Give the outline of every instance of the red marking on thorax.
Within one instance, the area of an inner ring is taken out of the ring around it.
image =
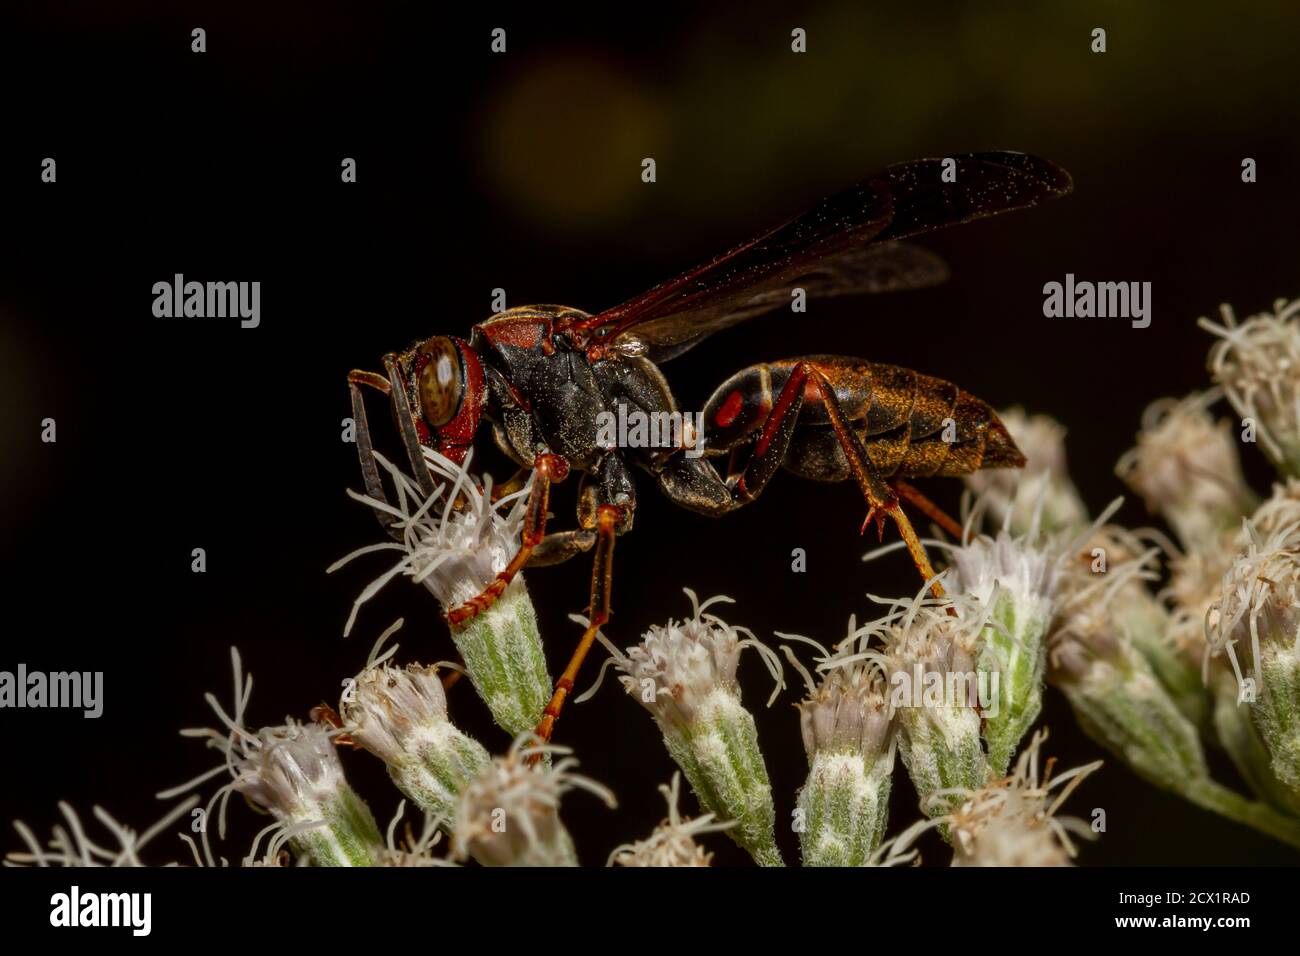
[[[527,349],[541,347],[548,355],[555,349],[550,340],[551,327],[550,322],[532,317],[520,317],[487,324],[481,327],[489,341],[497,345],[505,345]]]

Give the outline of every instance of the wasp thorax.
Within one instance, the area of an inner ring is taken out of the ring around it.
[[[433,337],[419,347],[419,354],[423,361],[419,366],[418,385],[422,414],[428,424],[435,427],[447,424],[456,415],[464,388],[460,365],[460,358],[455,344],[448,337]]]

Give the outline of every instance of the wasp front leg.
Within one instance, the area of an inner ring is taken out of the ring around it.
[[[497,574],[484,590],[464,604],[448,612],[448,621],[453,626],[459,626],[491,607],[529,561],[534,551],[544,542],[550,485],[565,479],[569,472],[568,462],[561,456],[544,452],[535,459],[533,471],[534,477],[526,508],[519,548],[505,568]]]
[[[367,385],[388,397],[412,470],[412,475],[423,496],[428,497],[436,491],[437,485],[425,461],[412,410],[400,383],[398,366],[394,354],[383,357],[388,377],[362,370],[352,370],[348,375],[353,420],[356,432],[355,437],[363,480],[368,497],[385,505],[391,504],[383,487],[361,388]],[[402,541],[404,537],[400,519],[384,510],[375,509],[381,525],[395,540]]]
[[[898,496],[871,460],[864,446],[845,416],[827,370],[810,360],[795,361],[775,402],[771,401],[769,365],[753,369],[748,391],[739,388],[712,402],[706,416],[705,450],[734,447],[728,478],[723,481],[709,460],[678,454],[669,460],[659,475],[661,488],[671,499],[692,510],[717,515],[734,510],[756,499],[784,462],[806,401],[819,402],[848,463],[849,473],[857,482],[869,507],[862,531],[874,520],[881,531],[886,517],[894,521],[921,576],[936,597],[945,595],[919,539],[901,506]]]
[[[391,399],[392,390],[389,380],[375,373],[353,369],[348,376],[353,420],[356,432],[355,439],[366,493],[372,499],[385,505],[389,503],[380,478],[361,386],[364,385],[375,389]],[[397,527],[399,519],[385,511],[376,509],[376,513],[382,527],[399,542],[403,539],[403,532]]]

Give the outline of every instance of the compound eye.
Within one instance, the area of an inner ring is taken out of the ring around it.
[[[441,337],[428,340],[420,349],[428,358],[420,373],[418,385],[423,417],[430,426],[437,427],[445,425],[452,420],[459,408],[463,391],[463,382],[459,355],[455,344],[448,338]]]

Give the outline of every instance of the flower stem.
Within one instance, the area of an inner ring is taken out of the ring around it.
[[[488,706],[497,724],[513,736],[532,730],[540,720],[553,691],[534,609],[521,573],[492,606],[452,633],[453,639],[464,660],[470,681]]]
[[[1208,778],[1200,778],[1191,782],[1183,793],[1189,800],[1197,805],[1277,839],[1300,850],[1300,820],[1287,817],[1263,803],[1250,800]]]

